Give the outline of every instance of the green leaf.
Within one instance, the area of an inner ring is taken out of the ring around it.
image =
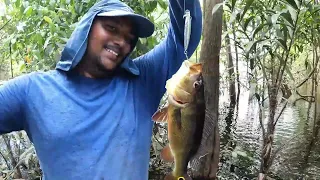
[[[11,4],[10,1],[11,0],[4,0],[5,5],[8,6]]]
[[[293,34],[293,31],[292,26],[287,24],[281,23],[281,24],[283,27],[284,31],[287,31],[283,33],[286,33],[285,37],[287,37],[289,34],[289,38],[292,38]]]
[[[151,1],[150,3],[149,1],[150,9],[147,11],[151,12],[155,10],[157,6],[157,2],[155,1]]]
[[[257,41],[250,41],[247,45],[245,50],[247,55],[251,52],[252,48],[256,46],[255,45],[259,42]]]
[[[247,26],[248,26],[251,20],[255,18],[255,16],[253,16],[249,17],[249,18],[245,20],[244,25],[244,27],[243,27],[245,31],[247,30]]]
[[[53,36],[49,36],[46,40],[44,44],[43,49],[47,49],[46,48],[50,41],[52,37]]]
[[[25,14],[27,17],[31,15],[33,11],[33,8],[30,6],[28,6],[25,10],[23,14]]]
[[[246,0],[246,5],[240,19],[242,20],[245,14],[252,4],[254,0]]]
[[[288,67],[289,66],[286,66],[285,71],[287,73],[291,80],[295,81],[295,80],[291,72]]]
[[[55,9],[63,12],[68,13],[70,12],[66,9],[64,8],[57,8]]]
[[[232,0],[232,4],[231,8],[232,6],[231,10],[233,11],[235,7],[236,0]]]
[[[234,22],[234,20],[238,19],[236,18],[241,14],[239,12],[235,11],[231,14],[231,16],[229,22],[230,24]]]
[[[20,0],[16,0],[15,2],[15,6],[18,7],[20,7]]]
[[[283,40],[286,42],[288,38],[288,27],[286,26],[284,26],[282,30],[283,34]],[[289,26],[289,28],[290,28],[290,27]]]
[[[277,39],[277,42],[286,50],[287,50],[287,46],[285,41],[282,39]]]
[[[284,3],[292,7],[296,10],[298,10],[298,6],[295,1],[296,0],[282,0]]]
[[[219,3],[214,6],[212,10],[212,15],[222,6],[223,8],[223,2],[221,3]]]
[[[294,23],[296,21],[297,17],[297,11],[295,10],[290,6],[288,6],[288,10],[291,16],[291,18],[293,21]]]
[[[254,68],[254,63],[255,65],[254,60],[252,57],[250,60],[250,69],[253,70]]]
[[[157,1],[161,8],[163,9],[167,9],[167,3],[164,1],[162,0],[158,0],[160,1]]]
[[[46,16],[44,16],[43,19],[50,24],[52,24],[52,19],[50,17]]]
[[[21,64],[19,71],[22,72],[24,72],[26,70],[26,66],[24,62],[23,64]]]
[[[289,26],[290,24],[292,28],[294,25],[293,19],[291,18],[291,14],[288,12],[284,13],[281,13],[281,15],[289,24]]]
[[[272,24],[276,24],[278,19],[281,14],[281,12],[279,13],[273,14],[271,18]]]
[[[257,93],[255,93],[256,100],[257,99],[260,103],[260,99],[261,99],[259,94]],[[245,154],[245,156],[246,156],[246,155]]]
[[[250,37],[253,39],[254,39],[256,34],[263,29],[264,26],[268,24],[260,24],[253,32],[252,36]]]

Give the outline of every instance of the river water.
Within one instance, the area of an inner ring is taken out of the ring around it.
[[[232,119],[228,118],[228,109],[226,108],[221,110],[220,128],[221,144],[221,159],[219,175],[220,179],[253,179],[257,177],[260,165],[260,157],[262,137],[262,133],[259,118],[259,107],[256,99],[249,100],[249,92],[243,92],[240,97],[239,110],[238,116],[234,115]],[[306,120],[307,109],[305,105],[301,103],[294,106],[287,106],[279,120],[276,127],[275,142],[274,150],[281,147],[281,151],[277,155],[271,168],[269,177],[276,179],[320,179],[320,146],[319,135],[315,137],[312,135],[313,119],[309,120],[309,126],[306,125],[307,119]],[[267,124],[268,112],[267,107],[263,114],[264,124]],[[222,98],[221,107],[227,107],[227,98]]]

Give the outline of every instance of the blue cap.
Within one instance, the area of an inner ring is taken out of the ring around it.
[[[98,13],[97,16],[115,17],[122,16],[127,16],[131,18],[133,20],[136,27],[135,27],[137,31],[137,36],[140,37],[148,37],[152,35],[154,31],[154,24],[149,20],[143,16],[138,14],[135,14],[133,10],[131,8],[127,7],[125,8],[117,9],[109,11]]]

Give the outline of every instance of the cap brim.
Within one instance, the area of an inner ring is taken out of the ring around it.
[[[114,11],[103,12],[96,15],[99,16],[112,17],[123,16],[127,16],[133,19],[134,22],[136,26],[137,32],[138,37],[142,37],[142,38],[151,36],[153,34],[154,30],[154,25],[151,21],[144,17],[140,15],[136,14],[132,12],[125,11],[119,10],[112,10]]]

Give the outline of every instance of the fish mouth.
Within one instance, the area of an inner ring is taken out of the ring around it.
[[[180,108],[184,108],[188,106],[189,103],[180,101],[174,98],[175,97],[169,94],[168,97],[168,99],[169,103],[175,106]]]

